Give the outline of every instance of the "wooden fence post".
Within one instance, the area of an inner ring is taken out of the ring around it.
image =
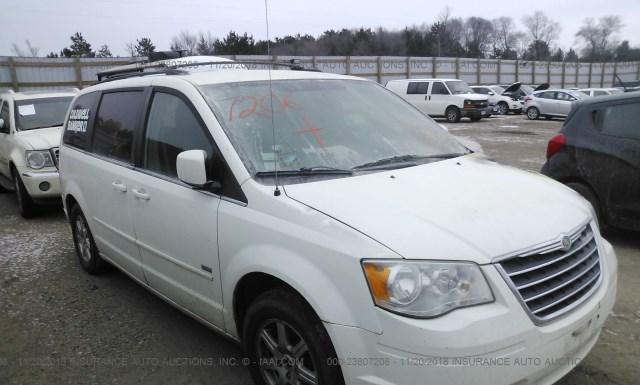
[[[532,79],[531,81],[535,86],[536,82],[536,62],[532,62],[534,61],[530,62],[532,63],[531,68],[532,66],[532,73],[531,71]]]
[[[547,83],[550,84],[551,84],[551,68],[550,70],[551,63],[549,60],[547,63]]]
[[[377,71],[377,82],[380,83],[382,82],[382,61],[381,56],[378,56],[377,59],[376,63]]]
[[[519,80],[519,60],[516,60],[515,63],[515,82],[518,82]]]
[[[589,64],[588,87],[589,88],[591,88],[592,80],[592,70],[593,64],[591,61]]]
[[[317,60],[315,55],[313,56],[312,57],[312,67],[313,69],[317,69]]]
[[[614,69],[612,79],[612,85],[613,87],[613,83],[614,85],[617,79],[617,73],[618,61],[614,62]]]
[[[603,88],[604,86],[604,78],[606,63],[602,62],[604,63],[601,63],[601,71],[600,84],[600,88]]]
[[[407,79],[411,78],[411,57],[407,57],[406,60],[406,77]]]
[[[497,84],[501,84],[501,59],[498,59],[497,62]]]
[[[481,84],[481,62],[480,58],[477,58],[476,78],[477,79],[476,84],[479,85]]]
[[[565,84],[566,68],[566,61],[563,60],[562,65],[561,85],[561,88],[565,88]]]
[[[575,78],[575,87],[579,87],[579,76],[580,64],[579,61],[576,65]]]
[[[351,73],[351,67],[350,69],[351,63],[351,58],[350,56],[346,56],[346,75],[350,75]]]
[[[19,91],[19,85],[16,68],[16,63],[14,58],[9,56],[8,61],[10,74],[12,86],[15,92]]]
[[[456,79],[459,79],[459,60],[458,56],[455,60],[455,75]]]

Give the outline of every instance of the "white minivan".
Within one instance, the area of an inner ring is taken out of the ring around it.
[[[466,82],[456,79],[400,79],[387,82],[386,87],[403,98],[423,112],[432,117],[445,117],[449,123],[456,123],[463,117],[468,117],[473,121],[478,121],[482,118],[490,116],[493,108],[489,106],[488,96],[477,93],[470,88]]]
[[[552,384],[572,369],[593,348],[616,299],[617,259],[612,246],[601,237],[591,206],[574,191],[541,175],[502,166],[465,148],[428,117],[380,85],[361,78],[314,72],[282,70],[230,70],[192,73],[176,69],[103,82],[82,90],[72,103],[60,149],[61,189],[81,266],[90,273],[102,272],[107,264],[116,266],[149,290],[210,327],[242,343],[255,384],[472,384],[483,385]]]

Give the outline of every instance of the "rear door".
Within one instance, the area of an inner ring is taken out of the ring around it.
[[[609,213],[608,218],[613,224],[617,223],[630,228],[640,228],[640,128],[638,124],[640,120],[640,98],[626,102],[619,102],[615,104],[601,107],[595,111],[595,127],[601,134],[601,141],[607,144],[608,151],[604,154],[605,158],[592,166],[599,171],[595,177],[603,190],[599,194],[601,199],[605,199]]]
[[[177,155],[182,151],[198,149],[207,152],[209,180],[223,181],[216,170],[220,170],[219,153],[202,119],[187,97],[170,89],[157,88],[153,91],[138,158],[135,180],[130,187],[134,198],[133,211],[137,240],[142,256],[145,275],[150,286],[181,306],[216,325],[222,327],[222,300],[218,256],[218,222],[217,213],[221,197],[210,192],[194,189],[179,180],[177,176],[176,165]]]
[[[409,81],[407,85],[405,99],[411,103],[419,109],[425,113],[429,114],[427,99],[428,95],[428,90],[430,82],[426,81]]]
[[[107,91],[102,93],[93,127],[91,150],[92,156],[78,156],[74,179],[82,188],[86,202],[87,216],[98,248],[107,258],[139,280],[143,280],[139,251],[136,244],[133,223],[133,198],[130,192],[133,185],[133,158],[134,138],[140,127],[146,97],[144,89],[127,89],[129,90]],[[68,157],[69,162],[74,161]]]
[[[540,92],[535,94],[536,100],[538,104],[541,115],[554,115],[557,113],[556,104],[556,92],[547,91],[545,92]]]

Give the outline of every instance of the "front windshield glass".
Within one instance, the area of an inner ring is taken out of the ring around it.
[[[474,92],[465,81],[447,81],[444,83],[446,83],[449,89],[452,93],[453,94],[461,94],[474,93]]]
[[[297,170],[305,168],[334,168],[346,171],[366,163],[397,156],[434,156],[446,154],[460,154],[468,151],[432,120],[394,94],[373,82],[352,80],[321,80],[298,79],[294,80],[273,80],[272,85],[273,121],[275,128],[275,145],[272,127],[271,103],[268,81],[259,81],[206,85],[200,87],[208,102],[223,123],[226,132],[250,173],[273,172],[276,158],[278,171]]]
[[[17,130],[29,130],[48,127],[58,126],[62,126],[69,106],[73,97],[57,97],[55,98],[42,98],[26,100],[20,100],[15,102],[15,119]]]
[[[502,94],[505,90],[505,89],[499,86],[491,86],[490,89],[497,94]]]

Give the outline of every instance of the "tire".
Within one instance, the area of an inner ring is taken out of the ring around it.
[[[447,122],[452,123],[456,123],[460,121],[461,115],[460,111],[457,107],[453,106],[451,106],[446,109],[445,114],[445,115]]]
[[[540,113],[537,107],[531,107],[527,109],[527,118],[530,120],[536,120],[540,117]]]
[[[498,103],[498,107],[497,114],[500,115],[507,115],[509,111],[509,108],[506,102],[500,102]]]
[[[75,249],[81,266],[87,273],[94,275],[102,273],[108,270],[108,264],[100,257],[93,237],[85,217],[80,208],[76,203],[71,210],[70,221]]]
[[[325,385],[344,385],[342,374],[333,346],[323,324],[309,305],[298,294],[282,289],[275,289],[263,293],[250,305],[245,317],[242,338],[245,357],[249,358],[251,375],[256,385],[294,384],[298,383]]]
[[[577,192],[588,201],[592,206],[596,214],[596,218],[595,218],[599,225],[601,232],[605,231],[607,227],[604,217],[604,214],[598,198],[591,188],[586,185],[582,183],[574,182],[570,182],[565,184],[572,189]]]
[[[18,206],[19,211],[22,217],[27,219],[35,217],[38,213],[38,207],[28,193],[25,186],[21,179],[17,170],[13,169],[12,173],[13,177],[14,187],[16,195]]]
[[[481,117],[470,117],[470,120],[473,122],[477,122],[481,120]]]

